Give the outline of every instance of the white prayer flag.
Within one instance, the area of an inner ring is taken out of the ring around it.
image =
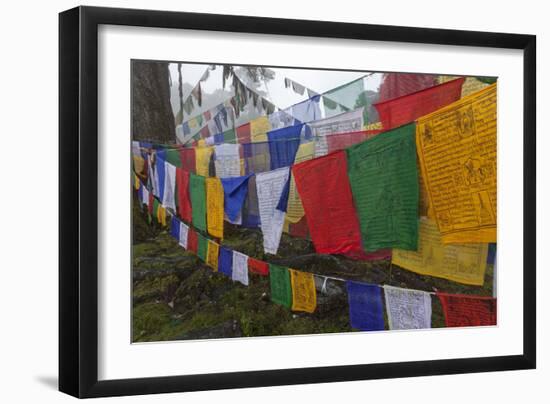
[[[358,109],[350,112],[346,112],[332,117],[307,123],[312,130],[312,134],[316,137],[315,152],[315,157],[325,156],[328,152],[328,145],[326,137],[334,134],[361,131],[363,128],[364,123],[363,114],[363,108]]]
[[[244,285],[248,286],[249,283],[248,278],[248,256],[237,251],[233,251],[232,274],[232,280],[241,282]]]
[[[156,166],[154,170],[153,165],[151,161],[151,155],[148,155],[148,173],[152,173],[151,177],[151,181],[152,191],[154,196],[159,197],[159,183],[158,174],[156,168]]]
[[[386,307],[389,325],[389,328],[393,330],[418,329],[422,329],[431,328],[432,305],[430,293],[422,291],[406,289],[385,285],[384,288]]]
[[[237,177],[241,175],[241,169],[239,149],[240,145],[238,144],[223,144],[215,146],[215,162],[216,176],[220,178]]]
[[[285,185],[289,176],[289,167],[284,167],[272,171],[256,174],[256,184],[261,225],[263,237],[264,252],[272,254],[276,254],[278,249],[284,223],[285,213],[276,209]]]
[[[180,223],[179,242],[179,243],[183,248],[187,249],[188,239],[188,232],[189,228],[185,223],[181,222]]]
[[[140,145],[139,141],[132,141],[132,154],[137,157],[141,157],[141,152]]]
[[[148,206],[149,204],[149,191],[146,186],[142,186],[142,199],[141,203]]]
[[[162,203],[166,208],[170,208],[175,211],[176,210],[175,199],[176,170],[175,166],[166,161],[165,162],[165,175],[164,188],[163,199]]]

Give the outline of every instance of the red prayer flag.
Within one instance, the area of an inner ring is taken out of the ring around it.
[[[414,121],[418,118],[433,112],[458,100],[461,96],[462,84],[466,78],[460,78],[407,95],[374,104],[378,111],[382,125],[385,131],[395,128]]]
[[[195,253],[196,254],[198,250],[198,237],[196,231],[194,230],[190,227],[188,230],[187,249],[188,250]]]
[[[382,130],[367,130],[363,131],[358,131],[354,132],[333,134],[326,137],[327,144],[328,148],[328,153],[331,153],[335,151],[342,150],[353,145],[364,141],[369,139],[382,132]]]
[[[151,214],[153,213],[154,201],[154,196],[152,191],[149,191],[148,209],[149,214]]]
[[[200,131],[201,136],[202,138],[206,138],[210,136],[210,131],[208,126],[204,126]]]
[[[204,119],[205,121],[209,121],[211,119],[211,115],[210,111],[205,111],[203,114]]]
[[[309,238],[309,231],[307,223],[307,219],[304,215],[297,223],[290,223],[289,226],[289,234],[292,236],[307,239]]]
[[[497,302],[496,298],[442,293],[436,293],[441,303],[445,317],[445,322],[447,327],[478,326],[496,325],[497,315]]]
[[[382,102],[416,92],[433,86],[437,84],[436,75],[409,73],[389,73],[385,74],[379,90],[379,98],[378,102]]]
[[[181,148],[180,151],[181,168],[186,171],[193,173],[196,173],[196,171],[195,148]]]
[[[302,201],[312,241],[318,253],[333,254],[356,255],[362,253],[362,246],[360,229],[357,214],[353,204],[352,194],[347,172],[347,161],[345,151],[339,151],[323,157],[303,162],[293,166],[292,170],[298,191]]]
[[[251,273],[253,273],[264,276],[268,276],[269,274],[269,264],[266,262],[255,259],[251,257],[249,257],[248,262],[248,268]]]
[[[236,134],[238,141],[238,143],[250,143],[251,141],[250,123],[246,123],[236,128]]]
[[[176,168],[176,184],[178,203],[178,213],[181,219],[188,223],[192,223],[192,207],[190,198],[189,185],[189,180],[190,174],[189,172],[179,168]]]

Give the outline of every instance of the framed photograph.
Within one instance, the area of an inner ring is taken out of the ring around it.
[[[59,390],[80,398],[525,369],[536,367],[535,74],[536,38],[530,35],[463,31],[159,11],[79,7],[59,14],[60,275]]]

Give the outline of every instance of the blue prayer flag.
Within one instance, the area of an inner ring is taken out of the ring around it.
[[[224,274],[230,278],[232,277],[233,251],[225,247],[220,246],[219,250],[218,263],[218,271]]]
[[[170,233],[172,237],[179,241],[180,235],[180,221],[174,216],[172,216],[170,228]]]
[[[493,264],[494,266],[495,260],[497,247],[496,243],[489,243],[488,247],[487,264]]]
[[[220,144],[224,142],[224,135],[223,133],[219,133],[214,135],[214,143],[216,144]]]
[[[352,328],[358,329],[362,331],[376,331],[385,329],[384,324],[381,289],[378,285],[359,283],[347,280],[346,285],[348,296],[350,324]]]
[[[302,124],[292,126],[270,131],[267,134],[269,142],[270,158],[270,169],[273,170],[284,167],[290,167],[294,162],[296,153],[300,144],[300,137],[303,125]]]
[[[288,203],[290,185],[292,172],[290,170],[289,176],[286,183],[285,184],[283,189],[278,203],[276,207],[276,209],[282,212],[286,212]]]
[[[164,189],[165,175],[165,159],[161,157],[161,151],[158,151],[156,157],[156,162],[155,164],[158,177],[158,183],[159,187],[158,192],[158,196],[161,201],[163,200]]]
[[[235,177],[220,178],[224,191],[224,207],[227,217],[232,221],[237,220],[242,208],[248,192],[248,181],[251,175]]]
[[[182,127],[184,135],[187,135],[191,133],[191,132],[188,122],[184,122],[182,125]]]

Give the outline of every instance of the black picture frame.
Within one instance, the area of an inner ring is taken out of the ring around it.
[[[528,35],[374,25],[176,12],[86,7],[76,7],[59,15],[59,307],[59,391],[81,398],[267,386],[481,372],[536,368],[536,159],[536,36]],[[98,74],[98,28],[99,24],[270,34],[379,41],[518,49],[523,50],[524,69],[523,112],[524,171],[523,306],[523,351],[521,355],[324,367],[304,368],[98,381]]]

